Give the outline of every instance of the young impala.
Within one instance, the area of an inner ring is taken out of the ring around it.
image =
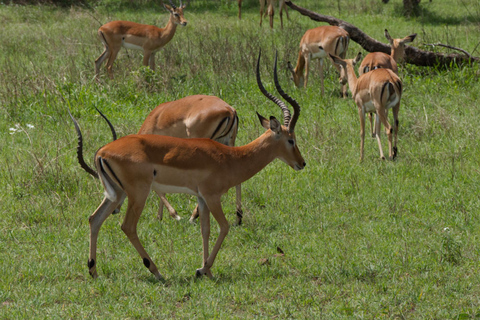
[[[170,18],[165,28],[160,28],[152,25],[148,25],[127,21],[112,21],[100,27],[98,31],[98,35],[105,48],[102,54],[95,60],[95,70],[96,78],[98,79],[101,64],[108,58],[106,65],[107,70],[110,78],[113,79],[113,74],[112,67],[119,51],[123,47],[130,49],[143,50],[144,55],[143,62],[143,66],[148,66],[155,71],[155,53],[167,44],[173,37],[175,33],[177,25],[186,26],[187,22],[184,17],[183,11],[186,6],[180,0],[180,6],[176,7],[170,0],[171,6],[163,4],[166,9],[170,12]]]
[[[394,73],[398,75],[398,67],[397,65],[403,61],[405,53],[405,44],[413,42],[417,34],[413,34],[403,38],[399,39],[393,39],[389,34],[386,28],[384,33],[391,46],[391,54],[389,55],[383,52],[372,52],[366,55],[359,67],[359,76],[370,71],[380,68],[384,68],[391,69]],[[370,121],[371,127],[371,131],[372,137],[375,137],[374,129],[373,124],[373,118],[371,112],[368,115]]]
[[[330,59],[329,54],[335,55],[340,57],[345,58],[349,42],[349,35],[344,29],[334,26],[321,26],[306,31],[301,40],[297,63],[294,69],[289,60],[288,67],[292,74],[292,78],[296,86],[298,87],[302,86],[307,87],[310,61],[314,59],[320,59],[321,94],[324,95],[324,82],[323,67],[325,58]],[[346,85],[342,85],[342,96],[346,98],[347,90]],[[335,65],[335,66],[340,74],[340,68]]]
[[[157,106],[147,117],[139,131],[138,134],[156,134],[184,138],[209,138],[229,146],[234,146],[236,137],[238,130],[238,117],[235,109],[219,98],[215,96],[201,95],[192,95],[177,100],[163,103]],[[163,216],[163,206],[166,206],[172,218],[180,221],[181,218],[165,197],[165,194],[158,194],[161,199],[157,217],[161,220]],[[237,206],[236,213],[237,219],[236,224],[239,225],[242,223],[243,212],[241,208],[241,187],[239,184],[236,188]],[[83,148],[78,148],[77,153],[77,157],[82,168],[89,173],[94,172],[86,163],[83,158]],[[198,218],[198,206],[193,212],[190,222]]]
[[[97,171],[105,191],[105,198],[89,219],[90,227],[90,253],[88,263],[89,271],[93,278],[97,277],[96,264],[97,239],[100,227],[108,216],[128,197],[128,205],[122,229],[141,257],[145,266],[160,280],[163,278],[140,242],[137,233],[137,224],[151,189],[161,193],[187,193],[197,196],[198,201],[203,245],[203,266],[195,272],[197,276],[205,275],[212,277],[211,268],[223,241],[230,229],[221,206],[221,196],[230,188],[248,180],[276,158],[280,159],[297,171],[303,169],[306,164],[296,144],[294,129],[300,113],[300,107],[297,102],[286,94],[278,84],[276,62],[274,70],[275,84],[279,93],[292,105],[294,112],[292,118],[285,104],[264,89],[260,79],[259,70],[260,54],[257,64],[257,83],[262,92],[282,109],[284,117],[284,126],[273,116],[269,120],[257,115],[266,132],[249,144],[239,147],[230,147],[210,139],[184,139],[166,136],[146,134],[129,135],[109,143],[98,150],[94,157]],[[220,227],[219,235],[211,252],[209,252],[210,222],[210,211]],[[80,140],[82,134],[76,129]]]
[[[417,34],[413,34],[401,39],[392,39],[389,34],[387,29],[385,29],[385,36],[390,43],[391,47],[391,54],[389,55],[383,52],[372,52],[366,55],[359,67],[359,74],[361,75],[375,69],[380,68],[386,68],[391,70],[398,75],[398,68],[397,64],[403,61],[405,53],[405,44],[413,42]]]
[[[380,152],[381,159],[385,159],[381,145],[380,134],[380,121],[384,126],[388,137],[389,147],[389,159],[392,160],[397,156],[397,138],[399,122],[398,117],[402,92],[402,83],[399,77],[391,70],[382,68],[374,70],[364,74],[357,79],[354,69],[354,65],[362,58],[360,52],[355,59],[349,59],[345,60],[335,56],[331,55],[332,60],[341,67],[341,81],[348,83],[353,98],[358,107],[358,111],[360,119],[361,129],[360,133],[361,137],[361,149],[360,160],[363,160],[364,154],[365,122],[365,113],[376,113],[375,130],[376,136]],[[393,112],[393,128],[388,121],[388,111],[391,108]],[[395,134],[394,144],[392,149],[392,135],[393,131]]]

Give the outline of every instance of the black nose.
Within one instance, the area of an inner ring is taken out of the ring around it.
[[[304,168],[306,166],[306,162],[304,162],[303,164]]]

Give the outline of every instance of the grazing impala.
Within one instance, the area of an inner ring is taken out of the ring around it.
[[[393,39],[389,34],[386,28],[384,34],[391,46],[391,54],[389,55],[383,52],[372,52],[366,55],[359,67],[359,76],[370,71],[380,68],[384,68],[391,69],[394,73],[398,75],[398,68],[397,64],[402,62],[404,58],[405,52],[405,44],[413,42],[417,34],[413,34],[401,39]],[[371,131],[372,137],[375,137],[372,114],[370,112],[368,115],[370,121],[371,127]]]
[[[320,59],[321,94],[324,95],[324,82],[323,67],[325,58],[330,59],[329,54],[335,55],[340,57],[345,58],[349,42],[349,35],[344,29],[334,26],[321,26],[306,31],[301,40],[297,63],[295,69],[288,61],[288,67],[292,74],[292,78],[296,86],[298,87],[302,86],[307,87],[310,61],[314,59]],[[342,85],[342,96],[346,98],[347,90],[346,85]],[[336,65],[335,66],[340,74],[340,68]]]
[[[402,83],[399,77],[391,70],[382,68],[374,70],[364,74],[357,79],[354,69],[354,65],[362,58],[360,52],[355,59],[349,59],[345,60],[335,56],[331,55],[332,60],[341,67],[341,81],[348,83],[353,98],[358,107],[361,127],[360,133],[361,137],[361,149],[360,160],[363,160],[364,154],[365,122],[365,113],[376,113],[375,130],[376,136],[380,152],[381,159],[385,159],[381,145],[380,134],[380,121],[384,126],[388,137],[389,147],[389,159],[392,160],[397,156],[397,138],[399,122],[398,117],[402,92]],[[388,121],[388,111],[391,108],[393,112],[393,128]],[[394,130],[395,136],[394,145],[392,149],[392,134]]]
[[[389,55],[383,52],[372,52],[366,55],[361,64],[359,68],[359,74],[361,75],[369,71],[379,68],[386,68],[391,70],[398,75],[398,69],[397,64],[403,61],[405,53],[405,44],[413,42],[417,34],[413,34],[401,39],[392,39],[389,34],[387,29],[385,29],[385,37],[389,40],[391,47],[391,54]]]
[[[201,268],[196,271],[197,276],[205,275],[212,277],[211,268],[223,241],[230,229],[221,206],[221,196],[230,188],[248,180],[276,158],[280,159],[295,170],[302,170],[306,164],[296,144],[294,129],[300,113],[300,105],[283,91],[278,83],[276,61],[274,70],[275,84],[278,91],[292,106],[294,110],[292,118],[286,105],[264,89],[260,79],[259,70],[260,54],[257,65],[257,82],[261,91],[281,108],[284,116],[284,126],[274,117],[266,119],[258,114],[260,121],[266,132],[249,144],[239,147],[231,147],[209,139],[184,139],[166,136],[145,134],[125,136],[106,145],[98,150],[95,155],[96,168],[105,191],[105,198],[89,219],[90,227],[90,253],[88,262],[89,272],[93,278],[97,277],[96,264],[97,239],[100,227],[108,216],[128,197],[128,205],[122,229],[141,257],[144,264],[159,280],[164,279],[140,242],[137,233],[137,224],[151,189],[161,193],[187,193],[197,196],[198,200],[203,246],[203,263]],[[219,235],[211,252],[209,252],[210,222],[210,211],[220,227]],[[82,136],[76,124],[77,133],[80,141]]]
[[[110,78],[113,79],[113,72],[112,70],[113,64],[121,47],[139,50],[143,50],[144,55],[143,62],[143,66],[148,66],[155,71],[155,53],[167,44],[173,37],[175,33],[177,25],[186,26],[187,22],[184,17],[183,11],[186,6],[180,2],[180,6],[176,7],[170,0],[171,6],[164,4],[164,6],[170,13],[170,18],[165,28],[160,28],[152,25],[148,25],[127,21],[112,21],[100,27],[98,31],[98,35],[105,48],[102,54],[95,60],[95,68],[96,78],[98,79],[101,64],[108,58],[106,65],[107,70]]]

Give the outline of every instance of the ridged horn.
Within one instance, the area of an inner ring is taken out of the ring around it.
[[[288,126],[290,122],[291,116],[290,112],[287,106],[279,99],[271,94],[272,93],[267,92],[262,83],[260,78],[260,74],[259,67],[261,55],[261,51],[260,49],[257,62],[256,73],[257,84],[260,90],[265,96],[276,104],[280,107],[283,113],[284,123],[285,126]],[[275,67],[276,69],[276,65],[275,63]]]
[[[288,126],[289,132],[294,132],[294,129],[297,121],[300,114],[300,107],[296,100],[294,99],[284,92],[279,83],[277,73],[277,51],[275,56],[274,73],[274,81],[277,92],[293,107],[294,113],[293,111],[293,116],[286,126]]]

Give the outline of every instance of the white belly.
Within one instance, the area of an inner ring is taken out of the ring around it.
[[[122,46],[127,49],[142,50],[144,49],[140,46],[126,42],[123,40],[122,42]]]
[[[198,193],[188,188],[184,187],[172,186],[160,184],[159,184],[155,182],[152,185],[152,189],[158,192],[163,193],[177,193],[190,194],[198,197]]]

